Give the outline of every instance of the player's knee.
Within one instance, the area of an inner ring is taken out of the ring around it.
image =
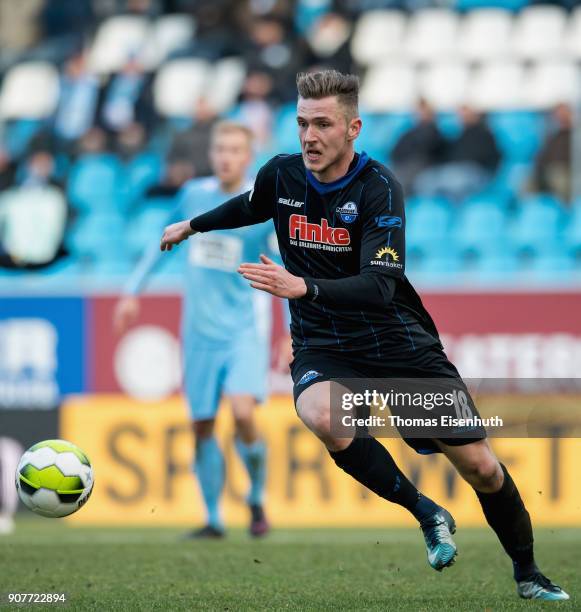
[[[472,486],[478,490],[487,491],[494,491],[499,489],[502,484],[502,471],[496,458],[493,455],[480,458],[466,465],[462,471],[464,477]]]
[[[319,437],[327,437],[330,431],[330,408],[326,398],[316,398],[304,404],[298,403],[297,410],[299,416],[305,425]]]

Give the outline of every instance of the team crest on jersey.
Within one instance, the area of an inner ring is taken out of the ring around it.
[[[358,216],[358,209],[356,203],[352,201],[350,201],[337,208],[336,211],[339,215],[340,219],[345,223],[349,224],[354,222]]]
[[[395,249],[391,247],[387,246],[379,249],[376,254],[374,259],[370,262],[372,266],[374,265],[392,268],[401,269],[403,268],[403,264],[399,262],[399,255]]]
[[[322,373],[319,372],[314,370],[309,370],[302,376],[298,383],[298,385],[302,385],[307,383],[315,378],[322,376]]]

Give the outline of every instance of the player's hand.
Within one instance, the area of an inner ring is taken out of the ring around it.
[[[303,297],[307,293],[307,288],[303,278],[292,275],[283,267],[277,264],[264,255],[260,255],[261,264],[242,263],[237,271],[246,279],[249,280],[252,287],[282,298],[295,299]]]
[[[292,344],[291,337],[289,334],[285,334],[279,341],[278,348],[276,371],[283,373],[288,373],[290,370],[289,366],[293,359]]]
[[[123,334],[138,318],[140,310],[140,306],[139,299],[133,296],[125,296],[118,301],[115,307],[113,315],[113,325],[115,333],[119,335]]]
[[[160,247],[161,251],[171,251],[173,246],[177,245],[188,238],[195,233],[191,228],[189,220],[185,220],[168,226],[165,229],[161,239]]]

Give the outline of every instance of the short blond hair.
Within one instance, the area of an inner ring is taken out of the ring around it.
[[[298,73],[296,79],[297,88],[299,96],[304,99],[319,99],[332,96],[336,96],[339,102],[345,109],[350,118],[358,116],[359,79],[356,75],[350,74],[344,74],[335,70],[324,70],[322,71],[307,73]]]
[[[229,120],[219,120],[213,127],[211,131],[211,143],[213,143],[217,137],[223,134],[236,133],[236,132],[241,133],[247,138],[249,147],[252,147],[254,139],[254,135],[251,129],[243,123]]]

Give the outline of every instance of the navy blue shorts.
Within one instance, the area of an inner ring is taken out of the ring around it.
[[[334,379],[444,379],[451,378],[461,385],[466,395],[473,416],[479,416],[474,403],[456,368],[448,359],[441,347],[433,346],[407,353],[404,358],[396,360],[378,360],[376,356],[371,357],[360,353],[344,353],[312,349],[302,349],[297,352],[291,366],[291,375],[294,383],[293,390],[295,405],[301,393],[313,384]],[[405,442],[420,454],[429,454],[441,451],[438,445],[431,438],[416,438],[404,437]],[[470,437],[436,438],[444,443],[455,446],[465,445],[486,438],[486,431],[482,426],[470,431]]]

